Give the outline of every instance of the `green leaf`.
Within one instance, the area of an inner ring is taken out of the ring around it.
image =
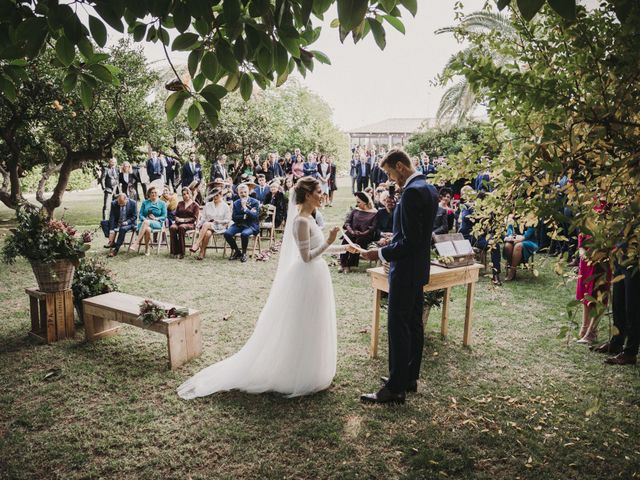
[[[197,69],[203,54],[203,49],[196,49],[191,52],[188,57],[188,69],[189,73],[192,78],[196,75]]]
[[[206,79],[202,72],[193,77],[192,81],[194,90],[198,92],[199,91],[201,90],[205,83]]]
[[[530,21],[542,7],[545,0],[517,0],[517,5],[520,12],[523,17],[526,21]]]
[[[182,51],[191,50],[199,46],[199,35],[191,32],[178,35],[174,40],[172,46],[172,50],[180,50]]]
[[[170,36],[167,30],[166,29],[161,27],[162,28],[159,28],[157,33],[158,37],[165,46],[168,46],[170,42]]]
[[[275,46],[275,50],[274,61],[276,72],[281,75],[287,68],[289,57],[286,49],[281,44],[277,43]]]
[[[399,3],[405,7],[412,15],[414,17],[416,16],[417,12],[417,0],[400,0]]]
[[[70,72],[64,77],[63,84],[63,92],[66,93],[70,93],[75,87],[77,83],[78,77],[76,72]]]
[[[206,78],[214,82],[218,80],[219,70],[219,63],[217,58],[215,54],[211,52],[206,52],[203,57],[200,65],[201,71]]]
[[[0,76],[0,89],[5,97],[10,101],[13,102],[17,99],[17,90],[15,85],[8,77],[4,76]]]
[[[95,41],[100,47],[104,47],[106,45],[107,37],[107,31],[105,26],[102,21],[94,16],[89,15],[89,28],[92,36]]]
[[[226,88],[221,85],[217,84],[209,84],[203,89],[202,89],[201,93],[204,97],[204,95],[213,96],[218,99],[222,99],[225,95],[226,96],[228,92]],[[211,102],[214,103],[216,102]]]
[[[373,34],[375,40],[380,49],[383,50],[386,46],[386,34],[382,26],[376,19],[372,18],[367,18],[367,21],[370,27]]]
[[[399,18],[391,16],[392,15],[384,15],[383,18],[397,30],[403,34],[405,34],[406,33],[404,24],[403,23]]]
[[[323,64],[331,65],[331,61],[330,61],[329,57],[322,52],[315,50],[310,52],[317,61]]]
[[[201,113],[198,107],[198,102],[194,101],[188,110],[187,115],[188,124],[192,130],[196,130],[201,122]]]
[[[338,16],[341,26],[350,31],[357,27],[364,20],[368,5],[368,0],[337,0]]]
[[[46,19],[42,18],[28,18],[19,25],[16,31],[16,35],[20,40],[25,42],[24,50],[29,58],[33,58],[41,51],[46,40],[49,34],[49,27]],[[18,54],[15,58],[21,57],[24,55],[17,49]]]
[[[99,64],[95,64],[88,67],[92,74],[100,80],[106,83],[113,83],[114,79],[113,74],[104,66]]]
[[[257,62],[258,66],[263,73],[268,73],[272,70],[273,66],[273,58],[271,49],[267,47],[263,47],[258,51],[257,58]]]
[[[313,0],[301,0],[301,2],[300,21],[302,25],[306,25],[308,23],[312,9],[313,5]]]
[[[61,36],[56,43],[55,49],[57,58],[61,61],[64,66],[67,67],[72,63],[75,57],[75,46],[65,36]]]
[[[144,24],[138,23],[133,29],[132,34],[133,32],[133,37],[135,42],[139,42],[143,40],[147,31],[147,26]]]
[[[252,77],[250,73],[243,73],[240,80],[240,91],[242,98],[247,102],[251,97],[253,86],[253,81]]]
[[[240,74],[237,72],[233,72],[235,73],[230,73],[227,75],[227,79],[224,85],[228,92],[235,91],[238,87],[240,79]]]
[[[84,81],[80,83],[80,94],[81,100],[83,105],[86,110],[90,109],[93,103],[93,89],[87,84],[88,83]]]
[[[338,28],[340,26],[340,22],[338,18],[336,18],[332,20],[330,24],[330,28]]]
[[[110,3],[103,1],[93,6],[98,15],[112,27],[119,32],[124,33],[124,26],[121,19],[122,15],[118,13]]]
[[[83,57],[90,62],[94,55],[93,47],[91,43],[87,37],[83,37],[78,43],[78,48]]]
[[[280,42],[293,57],[298,58],[300,57],[300,49],[299,40],[297,39],[285,37],[280,37]]]
[[[210,91],[205,91],[205,88],[201,93],[202,97],[210,104],[214,106],[217,110],[221,110],[221,103],[217,95],[214,93]],[[226,94],[226,89],[223,88],[225,87],[220,86],[225,92]],[[210,84],[208,87],[211,86]]]
[[[285,83],[288,78],[289,74],[289,72],[287,68],[283,73],[279,75],[276,82],[276,86],[278,87]]]
[[[220,65],[229,73],[233,73],[238,71],[238,64],[234,56],[228,43],[224,40],[216,43],[215,48],[216,55]]]
[[[547,0],[548,3],[554,11],[556,11],[559,15],[568,20],[576,20],[576,0]]]
[[[191,15],[189,11],[185,5],[181,2],[177,2],[174,9],[173,13],[173,17],[175,25],[178,31],[182,33],[186,31],[189,27],[191,22]]]
[[[183,90],[172,93],[165,102],[165,111],[167,115],[167,120],[170,122],[177,116],[181,109],[183,105],[185,100],[189,97],[188,93]]]
[[[379,0],[379,4],[382,6],[385,11],[389,12],[396,6],[397,2],[397,0]]]
[[[508,6],[511,2],[511,0],[497,0],[497,6],[500,11],[501,11]]]
[[[214,128],[218,125],[218,121],[219,109],[217,109],[212,105],[203,101],[201,104],[206,117],[213,128]]]
[[[226,25],[230,26],[234,25],[239,20],[241,12],[241,5],[240,0],[224,0],[223,7],[223,15]]]

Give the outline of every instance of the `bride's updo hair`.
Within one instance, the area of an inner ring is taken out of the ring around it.
[[[319,184],[318,180],[310,176],[306,176],[298,180],[295,185],[295,201],[297,205],[303,204],[305,202],[307,194],[313,194],[316,190]]]

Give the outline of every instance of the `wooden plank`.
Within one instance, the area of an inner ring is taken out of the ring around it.
[[[65,327],[67,338],[73,338],[75,335],[74,307],[73,298],[73,293],[71,289],[64,291],[65,320]]]
[[[200,316],[198,314],[187,317],[185,317],[183,321],[185,330],[187,351],[187,360],[190,360],[200,355],[202,351],[202,342],[201,321]]]
[[[30,297],[33,297],[42,300],[46,299],[47,292],[40,292],[37,288],[33,287],[29,288],[26,288],[25,291]]]
[[[44,302],[46,322],[47,342],[53,342],[57,340],[56,332],[55,313],[55,296],[52,294],[47,294],[45,301],[41,301],[41,309]]]
[[[380,316],[381,290],[374,288],[373,295],[373,309],[371,331],[371,337],[370,356],[373,358],[377,357],[379,336],[380,320]]]
[[[169,363],[170,369],[177,369],[188,360],[187,351],[185,326],[183,322],[175,322],[170,325],[167,337],[168,339],[168,347]]]
[[[446,337],[448,334],[449,307],[449,305],[451,292],[451,288],[445,289],[442,307],[441,329],[441,333],[442,337]]]
[[[54,311],[56,326],[56,336],[58,340],[61,340],[67,338],[65,319],[64,292],[56,292],[52,295],[54,295],[55,312]]]
[[[32,296],[29,297],[30,305],[31,331],[32,332],[41,332],[39,321],[38,304],[38,299]]]
[[[471,343],[471,338],[473,310],[474,294],[475,288],[475,284],[476,283],[472,282],[467,285],[466,303],[465,314],[463,345],[468,347]]]
[[[83,318],[82,320],[84,325],[85,335],[85,339],[88,341],[93,341],[95,337],[94,319],[93,315],[89,314],[86,310],[86,305],[83,309]]]

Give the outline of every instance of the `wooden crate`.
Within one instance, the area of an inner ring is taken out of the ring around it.
[[[74,313],[73,294],[71,289],[64,290],[59,292],[42,292],[35,288],[28,288],[24,291],[29,295],[30,303],[31,328],[30,335],[47,343],[53,342],[74,337],[75,333]]]

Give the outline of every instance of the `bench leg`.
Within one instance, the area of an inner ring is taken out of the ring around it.
[[[199,315],[193,315],[181,321],[169,324],[168,329],[168,347],[169,363],[170,369],[177,369],[185,363],[201,354],[202,350],[202,342],[201,321]]]
[[[471,332],[472,328],[473,306],[474,300],[475,282],[470,282],[467,286],[466,306],[465,313],[464,333],[463,340],[463,345],[468,347],[471,343]]]
[[[449,307],[451,288],[446,288],[445,290],[442,307],[441,330],[441,336],[445,338],[448,334]]]
[[[85,313],[83,320],[85,327],[85,338],[88,342],[115,335],[119,332],[121,325],[117,322],[111,320],[107,320],[98,316]]]
[[[373,299],[373,312],[371,330],[371,337],[370,356],[373,358],[377,357],[378,343],[380,323],[380,314],[381,294],[381,290],[374,288]]]

